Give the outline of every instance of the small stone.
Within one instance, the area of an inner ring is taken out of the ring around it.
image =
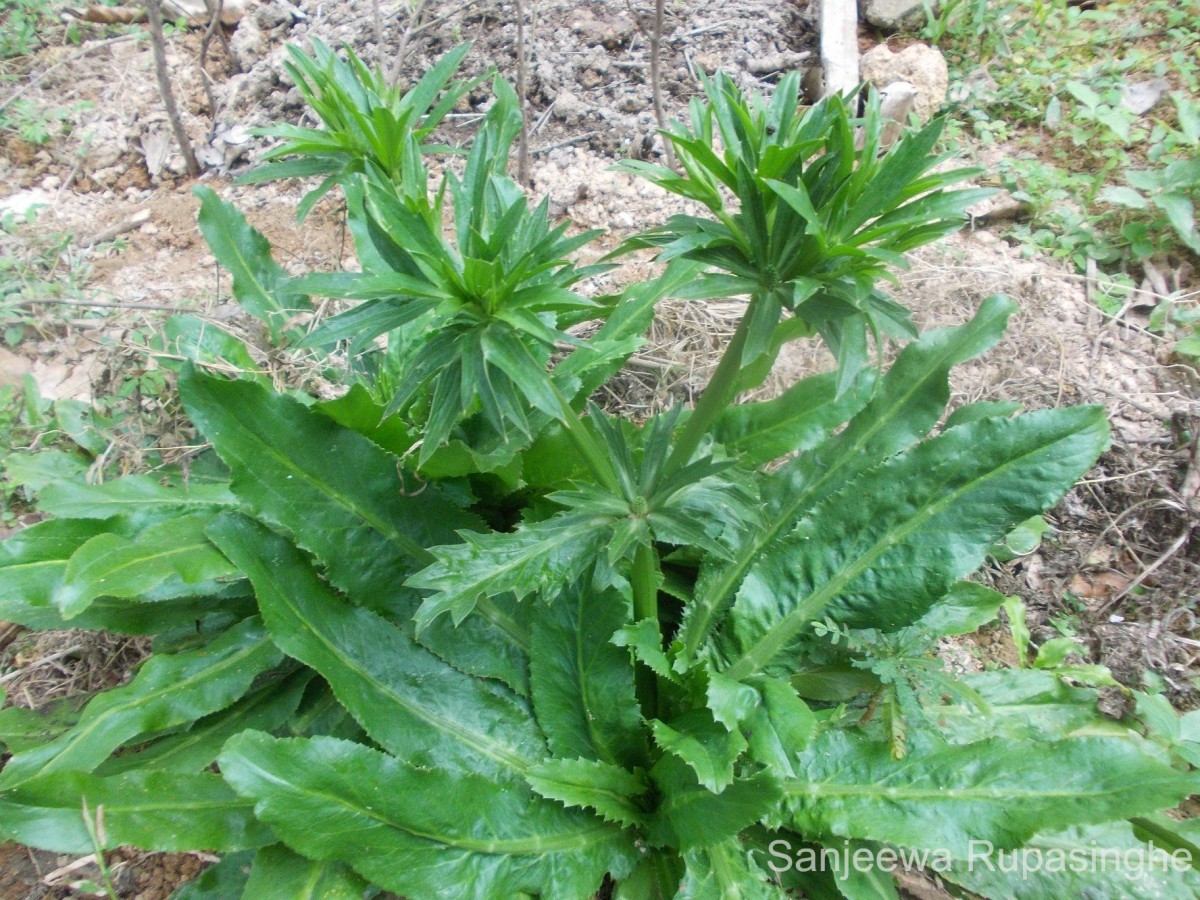
[[[246,18],[240,24],[229,41],[231,52],[241,69],[248,72],[261,60],[267,55],[267,45],[263,31],[257,23],[256,18]]]
[[[568,91],[560,91],[554,100],[553,111],[554,117],[564,121],[568,124],[577,124],[585,118],[588,108],[575,95]]]
[[[624,112],[631,113],[635,113],[644,110],[647,106],[647,101],[637,96],[636,94],[631,93],[626,95],[618,102],[618,109]]]
[[[886,32],[909,31],[918,30],[928,22],[922,0],[866,0],[863,4],[863,17],[870,24]],[[940,13],[940,3],[936,0],[931,4],[935,16]]]
[[[896,82],[908,82],[918,90],[913,107],[921,122],[928,122],[946,101],[948,90],[949,76],[947,63],[940,51],[923,43],[915,43],[894,54],[886,44],[880,44],[864,55],[861,60],[861,78],[881,90]]]
[[[577,80],[582,87],[589,90],[597,87],[603,83],[604,79],[602,75],[592,68],[586,68],[577,73]]]
[[[262,30],[269,31],[281,26],[293,24],[293,16],[282,4],[274,3],[266,3],[255,12],[255,21]]]

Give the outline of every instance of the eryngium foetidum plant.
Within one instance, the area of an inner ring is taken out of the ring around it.
[[[0,836],[62,852],[94,849],[81,810],[103,811],[103,844],[222,854],[183,897],[356,896],[378,888],[413,898],[589,898],[606,881],[620,898],[895,897],[887,853],[903,850],[953,884],[994,897],[1196,895],[1194,871],[1149,866],[1128,882],[1086,865],[1005,871],[979,862],[980,847],[1045,852],[1193,846],[1194,829],[1161,813],[1197,789],[1195,727],[1146,694],[1121,722],[1096,710],[1105,670],[1069,662],[1061,645],[1026,668],[953,675],[936,658],[937,642],[992,622],[1005,598],[968,579],[1012,529],[1056,503],[1107,444],[1105,415],[1095,406],[1026,412],[991,402],[947,411],[949,370],[1000,339],[1014,304],[992,297],[966,325],[917,335],[906,312],[875,287],[903,251],[953,230],[974,193],[945,189],[956,175],[930,174],[936,123],[879,152],[877,102],[860,119],[837,97],[803,111],[790,77],[767,100],[745,96],[720,75],[669,134],[685,172],[645,171],[663,187],[701,202],[715,217],[675,217],[630,244],[657,248],[665,270],[613,297],[588,298],[573,289],[591,270],[571,261],[583,242],[550,225],[545,203],[531,210],[505,170],[516,126],[515,97],[503,83],[461,171],[431,185],[418,140],[405,141],[395,168],[366,157],[339,170],[362,271],[293,279],[272,260],[265,240],[231,207],[205,193],[201,224],[244,305],[287,344],[349,350],[362,377],[333,402],[275,389],[247,352],[184,321],[174,325],[183,405],[210,448],[183,467],[92,484],[68,477],[40,486],[38,504],[49,517],[0,543],[0,618],[34,629],[87,628],[154,636],[154,651],[125,685],[37,714],[13,705],[1,713]],[[661,297],[750,296],[746,315],[701,401],[637,423],[587,404],[636,347]],[[774,400],[735,404],[737,393],[763,380],[784,342],[819,334],[838,356],[837,371],[802,379]],[[360,302],[308,334],[295,323],[314,293]],[[883,374],[867,362],[869,334],[912,339]],[[853,866],[804,864],[820,848],[855,854]],[[353,106],[362,99],[347,91],[325,100]],[[438,94],[404,108],[440,108]],[[348,107],[322,121],[357,121]]]

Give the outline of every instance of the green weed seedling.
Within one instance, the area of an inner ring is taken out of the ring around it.
[[[1112,283],[1139,283],[1143,264],[1171,265],[1200,256],[1195,207],[1200,197],[1200,69],[1194,49],[1200,39],[1200,7],[1194,2],[1114,2],[1089,9],[1061,0],[990,2],[961,0],[945,4],[922,33],[946,52],[956,81],[966,88],[954,106],[951,132],[962,143],[1002,144],[1007,152],[998,174],[1016,198],[1030,203],[1033,221],[1014,225],[1010,234],[1030,251],[1068,260],[1081,272],[1095,265]],[[1162,91],[1153,105],[1144,110],[1131,100],[1139,90]],[[1122,307],[1124,300],[1113,293],[1100,301],[1110,315]],[[1193,337],[1181,332],[1180,354],[1191,355]]]

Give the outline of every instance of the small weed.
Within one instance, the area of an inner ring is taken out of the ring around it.
[[[1014,226],[1012,236],[1028,250],[1066,259],[1083,271],[1094,261],[1118,286],[1135,284],[1140,268],[1152,260],[1178,262],[1200,255],[1195,208],[1200,192],[1200,66],[1195,50],[1200,41],[1200,3],[1157,0],[1143,3],[1113,2],[1100,9],[1083,9],[1061,0],[956,0],[930,19],[921,35],[945,51],[955,82],[963,85],[947,140],[1003,147],[1006,158],[996,173],[1000,182],[1033,209],[1032,221]],[[1122,305],[1122,298],[1110,295],[1102,303],[1111,314]]]
[[[37,302],[78,296],[91,273],[85,256],[73,246],[73,236],[69,233],[35,228],[38,209],[32,208],[19,218],[10,214],[0,218],[0,337],[7,346],[15,346],[31,334],[41,331],[40,318],[33,310]]]
[[[70,108],[57,106],[51,107],[43,107],[31,100],[19,97],[0,113],[0,129],[14,133],[29,144],[40,146],[70,131],[72,119],[75,113],[91,105],[85,102],[74,104]]]
[[[1,0],[0,5],[0,59],[27,55],[37,50],[43,45],[39,36],[45,25],[54,20],[57,5],[47,0]]]

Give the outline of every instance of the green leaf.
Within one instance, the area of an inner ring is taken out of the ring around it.
[[[682,861],[677,854],[669,850],[664,852],[652,851],[644,855],[631,874],[617,884],[613,893],[613,900],[673,900],[677,893],[683,874]]]
[[[640,709],[635,695],[633,666],[628,652],[611,643],[614,633],[629,619],[629,602],[615,591],[598,591],[585,582],[573,586],[549,602],[540,602],[535,605],[532,631],[531,676],[533,709],[554,755],[566,759],[581,757],[631,768],[645,763],[647,750]]]
[[[833,664],[809,667],[791,676],[790,682],[802,698],[825,702],[839,702],[849,700],[862,693],[877,689],[880,683],[878,677],[873,673],[844,664]]]
[[[968,744],[994,737],[1031,741],[1053,741],[1082,736],[1128,737],[1128,727],[1101,714],[1097,708],[1098,693],[1094,689],[1070,685],[1055,673],[1030,669],[1007,669],[994,672],[971,673],[962,677],[961,686],[977,695],[979,703],[939,704],[928,711],[931,719],[937,722],[940,734],[951,743]]]
[[[476,608],[476,614],[455,625],[450,618],[440,618],[429,625],[416,637],[419,643],[462,672],[480,677],[499,679],[523,697],[528,697],[530,689],[529,680],[530,626],[531,605],[501,598],[480,603]]]
[[[757,708],[762,700],[754,688],[728,678],[718,672],[708,671],[706,675],[707,684],[706,689],[707,706],[715,720],[731,731],[737,729]]]
[[[497,784],[478,774],[422,768],[355,743],[327,738],[279,740],[249,731],[231,740],[220,760],[222,772],[241,794],[256,800],[256,813],[292,848],[317,861],[341,860],[374,884],[402,895],[417,897],[445,896],[471,885],[481,897],[512,897],[525,892],[562,899],[592,896],[606,871],[626,872],[634,858],[633,842],[611,824],[516,788],[513,783]]]
[[[85,478],[89,467],[89,460],[81,454],[52,450],[46,450],[36,453],[10,453],[3,458],[6,482],[14,486],[22,486],[33,492],[39,492],[49,485],[70,480],[77,481]]]
[[[1106,900],[1169,900],[1200,895],[1200,874],[1185,864],[1169,858],[1166,850],[1153,849],[1154,857],[1149,856],[1145,839],[1136,836],[1127,822],[1114,822],[1073,828],[1035,835],[1022,849],[1005,852],[977,845],[975,857],[954,864],[950,872],[940,872],[943,878],[993,900],[1021,900],[1028,897],[1102,897]]]
[[[528,652],[529,648],[528,609],[522,605],[503,600],[489,601],[477,605],[477,615],[466,618],[455,627],[448,619],[436,620],[425,628],[420,636],[420,642],[461,671],[479,676],[499,678],[523,696],[528,694]],[[410,449],[415,440],[410,430],[396,417],[383,418],[383,407],[375,403],[361,384],[356,384],[344,395],[336,400],[318,404],[318,409],[340,424],[363,435],[385,450],[398,455]],[[432,478],[436,476],[452,447],[431,458],[424,475]],[[479,472],[481,459],[467,459],[465,469],[469,472]],[[442,540],[450,539],[453,532],[448,532]]]
[[[677,680],[670,659],[662,649],[661,636],[658,622],[653,619],[644,619],[618,629],[612,637],[612,643],[616,646],[629,648],[636,660],[649,668],[658,676],[669,681]]]
[[[13,757],[0,774],[0,789],[7,789],[37,777],[67,770],[92,771],[120,746],[138,736],[184,724],[224,708],[245,694],[255,677],[278,663],[281,657],[259,620],[248,618],[199,650],[175,654],[158,654],[148,659],[129,684],[100,694],[87,704],[77,725],[54,740]]]
[[[73,771],[64,771],[37,777],[0,796],[0,837],[55,852],[81,854],[94,852],[95,846],[83,822],[82,803],[85,799],[93,814],[102,807],[107,838],[106,849],[127,845],[154,851],[188,851],[201,847],[222,852],[262,846],[274,840],[269,829],[255,820],[251,803],[241,798],[217,775],[146,771],[104,778]]]
[[[1153,203],[1167,215],[1169,221],[1184,244],[1196,253],[1200,253],[1200,232],[1197,227],[1194,205],[1190,198],[1181,193],[1167,192],[1152,196]]]
[[[38,495],[38,508],[51,515],[61,518],[102,519],[129,512],[169,510],[203,509],[233,505],[236,501],[226,484],[196,484],[183,488],[164,485],[156,479],[143,475],[131,475],[101,484],[90,484],[67,480],[57,481],[46,486]]]
[[[52,601],[65,619],[72,619],[100,596],[127,598],[148,595],[164,599],[195,593],[198,585],[218,579],[237,577],[239,571],[205,538],[204,531],[212,519],[212,513],[197,513],[167,520],[148,528],[130,539],[110,532],[98,535],[79,548],[69,559],[62,579],[53,592]]]
[[[37,710],[11,705],[0,710],[0,742],[12,755],[57,737],[76,724],[82,707],[88,698],[84,696],[72,696],[41,704]]]
[[[751,857],[750,852],[735,838],[705,848],[688,850],[684,853],[685,873],[675,900],[783,900],[789,895],[769,880],[768,876]]]
[[[254,855],[254,851],[241,851],[223,856],[219,861],[207,867],[194,879],[186,883],[170,895],[170,900],[225,900],[243,895]]]
[[[869,501],[848,505],[834,497],[817,508],[758,561],[742,586],[731,615],[732,627],[722,638],[721,652],[731,663],[726,674],[740,680],[765,668],[812,622],[826,615],[851,627],[898,628],[918,620],[959,579],[978,568],[992,543],[1013,525],[1053,504],[1095,460],[1109,439],[1102,408],[1081,408],[1030,413],[1014,419],[987,419],[949,431],[880,466],[858,480],[850,490]]]
[[[180,391],[188,413],[233,472],[233,493],[253,508],[261,519],[291,534],[299,545],[324,561],[331,581],[357,602],[388,609],[405,572],[432,560],[425,548],[453,536],[453,529],[475,527],[475,520],[441,497],[433,485],[419,491],[407,491],[395,458],[364,437],[287,398],[252,383],[226,381],[192,372],[181,378]]]
[[[1026,621],[1026,606],[1019,596],[1011,596],[1004,599],[1003,606],[1008,620],[1010,632],[1016,649],[1018,666],[1022,668],[1026,667],[1028,663],[1031,636]]]
[[[609,530],[612,516],[582,513],[559,515],[543,521],[519,527],[515,532],[482,534],[460,532],[463,543],[434,547],[431,551],[438,561],[407,579],[405,586],[437,592],[425,599],[413,619],[419,632],[442,613],[450,613],[457,624],[475,608],[478,601],[511,593],[519,601],[535,593],[550,596],[562,587],[578,579],[595,561]]]
[[[851,863],[844,869],[832,874],[839,895],[852,900],[900,900],[893,874],[899,860],[899,853],[892,848],[874,842],[853,841],[844,843],[840,849],[849,856]],[[865,865],[854,864],[853,853],[870,853],[866,858],[869,862]],[[916,854],[910,854],[910,860]]]
[[[606,820],[625,826],[645,825],[645,813],[638,803],[638,798],[647,792],[649,786],[644,778],[621,767],[590,759],[550,759],[530,769],[526,777],[533,789],[541,796],[564,803],[568,807],[591,808]]]
[[[1111,820],[1172,806],[1200,786],[1195,775],[1180,773],[1153,758],[1134,739],[1080,738],[1044,744],[996,738],[958,747],[910,739],[907,757],[900,763],[892,758],[888,742],[874,742],[845,731],[830,730],[801,755],[802,777],[783,785],[792,826],[804,834],[867,839],[948,852],[961,859],[969,854],[972,841],[989,841],[998,847],[1016,847],[1040,831]]]
[[[913,626],[931,635],[940,637],[973,633],[997,618],[998,611],[1004,600],[1004,596],[998,592],[973,582],[958,582]]]
[[[1035,668],[1052,670],[1060,667],[1072,656],[1084,656],[1087,652],[1086,647],[1080,642],[1072,638],[1061,637],[1050,640],[1040,645],[1034,663]]]
[[[315,573],[309,563],[291,544],[249,519],[227,515],[209,530],[215,542],[246,572],[255,588],[266,625],[282,651],[320,672],[341,702],[375,741],[392,753],[417,765],[429,765],[494,777],[519,778],[528,767],[547,756],[544,741],[525,703],[501,685],[459,673],[383,618],[339,598]]]
[[[1200,846],[1196,845],[1200,838],[1200,822],[1194,819],[1178,819],[1166,812],[1158,812],[1147,816],[1134,817],[1129,821],[1133,828],[1133,834],[1140,840],[1148,842],[1173,854],[1180,850],[1187,851],[1179,857],[1189,857],[1192,870],[1200,870]]]
[[[39,523],[15,533],[0,544],[0,620],[25,624],[29,627],[51,628],[62,619],[50,603],[61,581],[70,558],[80,547],[108,530],[107,523],[89,520],[60,520]]]
[[[412,448],[417,439],[412,428],[406,424],[398,417],[384,417],[384,406],[375,402],[366,386],[360,382],[351,385],[348,391],[338,398],[317,403],[315,409],[338,424],[361,434],[383,449],[396,456],[402,456]]]
[[[244,342],[212,320],[179,313],[168,318],[164,324],[161,342],[163,352],[155,357],[162,366],[174,370],[180,369],[184,363],[190,362],[207,368],[268,384],[269,376],[261,370]]]
[[[1066,89],[1069,93],[1086,106],[1092,109],[1102,104],[1101,97],[1093,90],[1085,84],[1081,82],[1073,80],[1066,84]]]
[[[840,396],[836,396],[836,373],[827,373],[803,379],[775,399],[731,407],[716,421],[714,437],[750,465],[758,465],[793,452],[811,449],[865,406],[871,397],[875,380],[874,370],[868,368],[859,372],[851,388]]]
[[[1149,205],[1145,197],[1137,191],[1129,187],[1123,186],[1107,186],[1097,196],[1096,200],[1138,210],[1144,210]]]
[[[744,541],[733,564],[706,564],[697,585],[695,602],[688,608],[680,632],[684,657],[690,659],[709,636],[755,559],[780,536],[786,535],[806,509],[843,487],[849,480],[915,443],[931,430],[941,416],[950,395],[948,374],[951,367],[984,351],[998,341],[1016,304],[997,295],[985,301],[972,321],[957,328],[926,332],[919,341],[906,347],[880,383],[876,396],[838,435],[774,473],[762,489],[772,525],[753,539]]]
[[[987,417],[1008,417],[1023,410],[1023,406],[1020,402],[988,401],[978,401],[973,403],[964,404],[953,411],[947,418],[943,426],[943,430],[971,423]]]
[[[719,794],[733,782],[735,763],[747,746],[747,742],[739,731],[730,731],[715,721],[707,710],[698,709],[689,711],[671,721],[670,725],[658,720],[651,720],[650,725],[655,741],[662,750],[679,758],[692,769],[700,783],[713,794]]]
[[[818,726],[817,718],[788,682],[770,677],[754,680],[753,685],[760,698],[760,702],[746,720],[750,757],[781,778],[799,777],[796,755],[807,747],[814,737]]]
[[[1042,515],[1035,515],[1018,524],[991,548],[990,555],[1000,562],[1008,562],[1016,558],[1033,552],[1040,545],[1044,534],[1052,528]]]
[[[197,185],[192,192],[200,198],[199,227],[207,243],[220,264],[232,275],[234,296],[245,310],[266,324],[274,341],[279,342],[285,334],[293,342],[303,338],[303,332],[296,328],[285,328],[287,321],[298,312],[312,309],[308,298],[290,287],[291,278],[272,258],[269,243],[263,235],[247,223],[244,216],[232,205],[223,201],[209,188]]]
[[[781,796],[779,783],[768,773],[761,772],[749,778],[737,778],[719,794],[713,793],[697,781],[694,771],[674,755],[666,754],[651,773],[662,797],[646,836],[652,846],[669,846],[684,850],[715,845],[735,836],[748,826],[777,811]]]
[[[260,849],[254,858],[243,896],[264,900],[362,900],[368,884],[342,863],[313,861],[295,853],[281,843]]]
[[[161,737],[135,752],[127,752],[107,760],[97,770],[97,774],[106,776],[143,768],[159,771],[200,772],[212,764],[229,738],[248,729],[271,731],[282,728],[296,712],[305,689],[313,678],[311,670],[302,669],[287,677],[266,678],[242,699],[226,709],[201,718],[182,731]]]

